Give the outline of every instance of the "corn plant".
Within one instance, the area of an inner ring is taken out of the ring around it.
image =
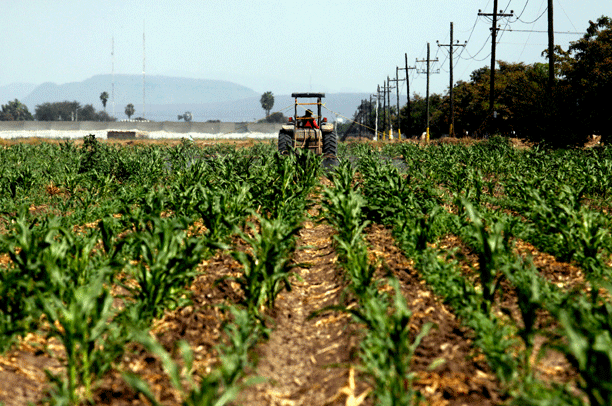
[[[172,308],[187,301],[184,296],[189,292],[184,287],[198,274],[196,267],[205,251],[206,247],[202,239],[186,236],[187,222],[183,219],[171,219],[151,218],[150,223],[151,230],[142,230],[131,237],[131,243],[136,264],[130,266],[131,272],[138,285],[134,287],[129,284],[124,285],[130,292],[130,297],[136,301],[140,316],[144,321],[160,316],[167,307]]]
[[[427,324],[413,340],[410,336],[409,323],[411,314],[401,293],[397,280],[392,279],[388,282],[394,289],[395,293],[392,299],[378,291],[378,287],[374,282],[376,266],[369,261],[367,246],[363,240],[362,232],[368,222],[364,220],[362,211],[365,201],[357,191],[352,188],[352,182],[348,176],[351,172],[350,166],[341,166],[336,177],[336,188],[324,190],[322,205],[326,210],[323,216],[335,227],[337,233],[335,237],[340,252],[339,259],[349,276],[350,288],[355,293],[359,307],[350,309],[344,306],[332,306],[322,310],[338,310],[351,313],[356,321],[367,326],[367,331],[361,343],[361,357],[366,373],[370,375],[374,382],[374,394],[377,404],[386,405],[407,405],[420,399],[418,392],[412,390],[413,374],[409,373],[410,362],[415,350],[424,336],[429,332],[431,325]]]
[[[300,220],[305,209],[310,202],[308,195],[316,183],[320,169],[320,159],[311,153],[303,153],[301,151],[284,157],[276,152],[272,161],[257,178],[250,177],[252,196],[258,212],[270,218],[277,218],[281,217],[289,221],[295,222]]]
[[[352,189],[357,189],[359,184],[355,184],[355,179],[356,169],[353,165],[349,160],[341,160],[335,170],[327,173],[327,175],[334,184],[334,187],[339,190],[346,192],[350,191]]]
[[[472,246],[476,250],[478,257],[479,272],[483,298],[483,311],[489,311],[495,299],[495,295],[501,279],[503,276],[503,270],[507,263],[507,257],[510,247],[509,238],[509,234],[505,232],[506,228],[505,224],[500,221],[492,222],[487,225],[471,203],[462,197],[461,203],[465,209],[471,222],[467,226],[465,231],[471,240]]]
[[[606,301],[602,303],[594,303],[582,295],[571,297],[560,307],[555,312],[561,326],[564,339],[560,340],[555,347],[563,352],[568,360],[581,375],[580,386],[588,397],[590,405],[612,405],[612,304]]]
[[[92,252],[97,239],[96,234],[77,237],[59,225],[59,219],[55,218],[37,224],[36,220],[30,221],[23,213],[14,220],[13,229],[8,236],[3,236],[12,263],[0,273],[0,315],[4,345],[8,344],[12,336],[25,333],[36,324],[40,310],[33,302],[34,294],[49,292],[63,299],[70,293],[73,288],[88,283],[91,277],[97,274],[96,266],[105,267],[92,258]]]
[[[433,324],[428,322],[415,337],[411,337],[409,324],[412,314],[408,308],[399,288],[399,283],[394,279],[390,279],[389,284],[394,288],[394,296],[390,299],[384,294],[380,294],[374,289],[369,290],[369,294],[364,294],[360,300],[360,308],[349,310],[357,321],[366,325],[368,332],[361,343],[361,357],[366,371],[374,380],[373,394],[377,397],[376,405],[409,405],[420,399],[420,395],[412,389],[412,382],[415,378],[415,374],[409,372],[411,360],[423,337],[427,335]]]
[[[120,338],[113,333],[117,333],[116,327],[110,321],[115,313],[111,309],[113,298],[105,287],[103,278],[98,278],[90,283],[76,288],[66,302],[54,295],[40,295],[38,300],[49,322],[50,334],[59,339],[65,351],[67,367],[66,376],[62,373],[56,374],[46,371],[53,385],[51,390],[52,404],[59,404],[78,405],[84,399],[91,402],[95,378],[101,377],[105,372],[109,370],[112,364],[122,353]]]
[[[521,260],[517,260],[513,265],[505,270],[506,276],[513,286],[517,296],[517,300],[521,316],[521,325],[518,330],[518,335],[522,340],[526,350],[522,354],[522,369],[523,379],[532,379],[532,374],[530,362],[534,347],[534,340],[537,333],[536,327],[536,323],[538,312],[544,309],[545,301],[550,298],[553,294],[549,283],[545,282],[538,274],[532,263],[525,263]],[[512,317],[512,313],[508,311],[507,314]]]
[[[299,264],[291,264],[291,255],[295,249],[296,243],[295,238],[301,227],[291,225],[282,219],[268,220],[258,216],[259,226],[259,233],[255,225],[248,224],[254,235],[251,237],[242,232],[238,233],[250,247],[250,251],[234,251],[231,255],[243,265],[242,276],[232,279],[239,283],[245,295],[245,302],[250,314],[258,315],[260,308],[265,305],[272,310],[277,296],[284,289],[291,290],[290,280],[296,274],[291,271]]]
[[[212,188],[201,188],[197,195],[200,199],[195,203],[194,208],[207,230],[207,240],[222,242],[235,230],[243,226],[244,222],[249,206],[249,199],[250,195],[248,187],[244,186],[234,186],[226,189]]]
[[[335,238],[339,241],[343,241],[347,244],[351,246],[355,244],[362,239],[363,230],[368,226],[369,221],[364,221],[364,216],[362,210],[365,205],[365,201],[361,194],[354,190],[345,191],[338,189],[325,188],[323,192],[323,198],[321,205],[325,210],[323,217],[337,230],[338,234]]]
[[[248,353],[257,342],[261,333],[259,325],[253,323],[248,311],[234,307],[229,307],[233,317],[233,322],[224,324],[224,330],[227,341],[218,345],[216,349],[218,354],[219,362],[210,373],[200,376],[198,380],[194,379],[196,375],[193,365],[193,353],[186,342],[182,341],[178,343],[179,348],[182,358],[182,366],[177,363],[158,341],[148,334],[139,334],[138,341],[150,352],[160,358],[165,371],[170,379],[171,384],[180,393],[183,406],[221,406],[232,403],[242,388],[261,381],[257,377],[241,381],[247,370],[254,365]],[[133,388],[144,395],[153,405],[162,406],[146,382],[134,374],[124,373],[123,377]]]

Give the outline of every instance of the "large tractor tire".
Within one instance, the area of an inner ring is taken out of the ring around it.
[[[290,150],[293,146],[293,141],[291,135],[289,133],[282,131],[279,132],[278,141],[278,152],[284,155],[288,154]]]
[[[334,131],[329,133],[323,133],[323,146],[322,151],[324,156],[329,157],[337,157],[337,136]]]
[[[331,132],[329,133],[323,133],[323,149],[322,147],[323,155],[323,160],[322,165],[325,170],[331,170],[338,165],[337,152],[337,136],[335,132]]]

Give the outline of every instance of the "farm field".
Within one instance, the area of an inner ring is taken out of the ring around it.
[[[423,144],[353,142],[339,145],[339,166],[324,171],[319,158],[303,154],[278,156],[274,142],[238,141],[106,142],[92,136],[76,141],[5,142],[0,148],[0,364],[0,401],[5,405],[47,404],[52,405],[412,405],[612,405],[612,301],[609,282],[612,262],[612,149],[603,147],[569,150],[547,150],[533,146],[516,147],[508,139]]]

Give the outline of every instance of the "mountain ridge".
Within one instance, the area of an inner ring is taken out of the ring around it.
[[[59,85],[48,81],[38,86],[21,101],[34,111],[36,105],[42,104],[47,102],[70,101],[76,100],[83,105],[91,104],[98,109],[103,108],[99,95],[105,91],[109,94],[108,104],[112,102],[114,85],[114,100],[116,104],[125,105],[129,103],[135,104],[143,99],[143,77],[138,75],[118,74],[114,75],[106,74],[100,74],[79,82],[72,82]],[[202,103],[217,101],[228,101],[257,96],[256,92],[248,87],[222,80],[193,79],[158,75],[145,76],[145,100],[147,104]]]
[[[112,97],[113,74],[99,74],[82,81],[59,84],[46,82],[37,86],[32,84],[20,86],[15,84],[0,87],[0,95],[10,100],[17,98],[34,114],[37,105],[49,102],[76,101],[82,105],[91,104],[97,110],[103,110],[100,94],[105,91],[109,94],[106,111],[120,120],[126,118],[124,111],[126,105],[130,103],[135,106],[135,117],[143,116],[154,121],[178,121],[178,116],[187,111],[191,111],[194,121],[220,120],[224,121],[249,122],[264,118],[264,112],[259,101],[261,95],[250,88],[227,80],[190,78],[162,75],[150,75],[145,78],[145,93],[146,109],[143,115],[142,95],[142,76],[138,75],[118,74],[114,75],[114,104]],[[370,95],[363,93],[327,93],[328,97],[323,101],[333,110],[343,116],[351,117],[362,100]],[[288,95],[276,95],[273,113],[293,104],[293,99]],[[328,112],[324,107],[324,114],[330,119],[335,118],[335,113]],[[284,115],[293,114],[293,109],[288,109]],[[28,89],[32,89],[28,94],[24,95]]]

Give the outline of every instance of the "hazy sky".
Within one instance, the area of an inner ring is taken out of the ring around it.
[[[439,48],[435,43],[449,44],[450,21],[454,23],[456,41],[469,41],[464,50],[458,49],[455,55],[455,80],[468,80],[471,72],[490,63],[490,19],[478,16],[478,11],[492,13],[493,0],[379,0],[274,1],[270,0],[185,0],[181,1],[143,0],[2,0],[0,16],[0,85],[21,82],[39,84],[45,82],[64,83],[83,80],[97,74],[112,73],[111,43],[114,36],[114,73],[143,74],[143,27],[146,38],[146,75],[171,75],[234,81],[260,92],[271,90],[277,95],[292,91],[355,91],[372,93],[388,76],[395,77],[397,66],[403,67],[405,52],[412,67],[416,60],[426,58],[426,43],[431,43],[431,56],[439,58],[440,73],[431,77],[431,92],[446,92],[449,84],[448,48]],[[515,30],[503,32],[497,51],[498,59],[513,62],[546,62],[540,55],[547,45],[547,0],[499,0],[499,8],[505,11],[514,10],[515,18],[500,19],[500,25]],[[554,0],[555,31],[584,33],[590,21],[604,15],[612,16],[612,0]],[[411,92],[425,93],[425,75],[411,71]],[[578,39],[581,35],[557,33],[554,41],[566,49],[570,41]],[[518,30],[544,31],[529,33]],[[405,96],[405,83],[400,93]]]

